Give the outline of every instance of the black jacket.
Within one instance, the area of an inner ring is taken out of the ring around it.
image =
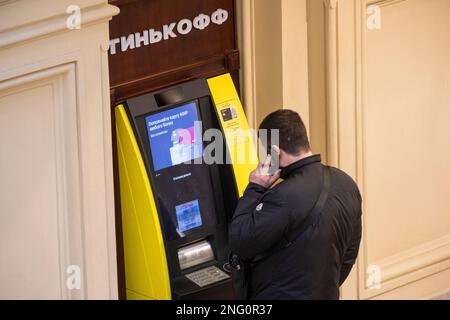
[[[347,277],[357,257],[361,236],[361,198],[357,185],[348,175],[336,168],[331,168],[331,185],[328,198],[317,223],[309,227],[288,246],[275,251],[251,267],[249,295],[251,299],[338,299],[340,286]],[[319,197],[323,184],[323,167],[319,154],[301,160],[282,170],[282,182],[269,189],[250,183],[239,201],[230,226],[230,248],[243,260],[250,261],[257,256],[269,252],[285,237],[300,225]]]

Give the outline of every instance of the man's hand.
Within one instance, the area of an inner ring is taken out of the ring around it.
[[[249,182],[257,184],[266,188],[268,188],[280,178],[280,176],[281,170],[279,169],[272,175],[269,174],[269,170],[271,163],[271,155],[268,155],[264,163],[260,164],[255,170],[250,173]]]

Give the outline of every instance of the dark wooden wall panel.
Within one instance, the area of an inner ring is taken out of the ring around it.
[[[114,39],[151,29],[162,31],[163,26],[184,19],[194,20],[199,14],[210,15],[218,9],[225,9],[228,13],[228,19],[223,24],[219,25],[212,22],[203,30],[199,30],[194,27],[188,35],[181,35],[176,31],[177,37],[122,52],[118,43],[116,54],[109,54],[111,91],[113,103],[119,103],[130,97],[193,79],[204,77],[209,77],[227,72],[232,73],[234,79],[238,80],[239,58],[239,53],[236,46],[235,25],[235,5],[233,0],[113,0],[109,2],[118,6],[122,12],[110,22],[110,38]]]

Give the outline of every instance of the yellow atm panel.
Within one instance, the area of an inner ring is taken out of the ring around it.
[[[240,100],[229,73],[213,78],[207,80],[214,100],[216,111],[219,116],[222,128],[225,134],[228,149],[232,160],[235,177],[240,196],[241,196],[248,184],[249,173],[254,170],[258,163],[258,159],[253,137],[253,133],[249,129],[248,123]]]
[[[119,105],[115,110],[116,122],[121,201],[123,239],[125,251],[125,262],[127,293],[127,298],[148,299],[171,299],[169,278],[163,238],[154,198],[145,167],[134,133],[123,105]]]
[[[257,161],[255,148],[242,107],[229,74],[207,80],[201,79],[130,99],[115,109],[118,152],[127,298],[132,299],[234,299],[227,265],[229,252],[228,243],[228,224],[239,198],[247,184],[250,171],[255,168]]]

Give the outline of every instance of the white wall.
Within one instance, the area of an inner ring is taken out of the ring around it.
[[[107,59],[108,38],[108,20],[119,11],[108,4],[106,0],[78,1],[82,12],[81,30],[66,29],[67,8],[73,1],[34,0],[0,1],[0,253],[0,299],[100,299],[117,298],[117,284],[115,246],[109,86]],[[80,289],[70,290],[66,284],[68,278],[67,269],[71,265],[80,266],[81,285]]]

